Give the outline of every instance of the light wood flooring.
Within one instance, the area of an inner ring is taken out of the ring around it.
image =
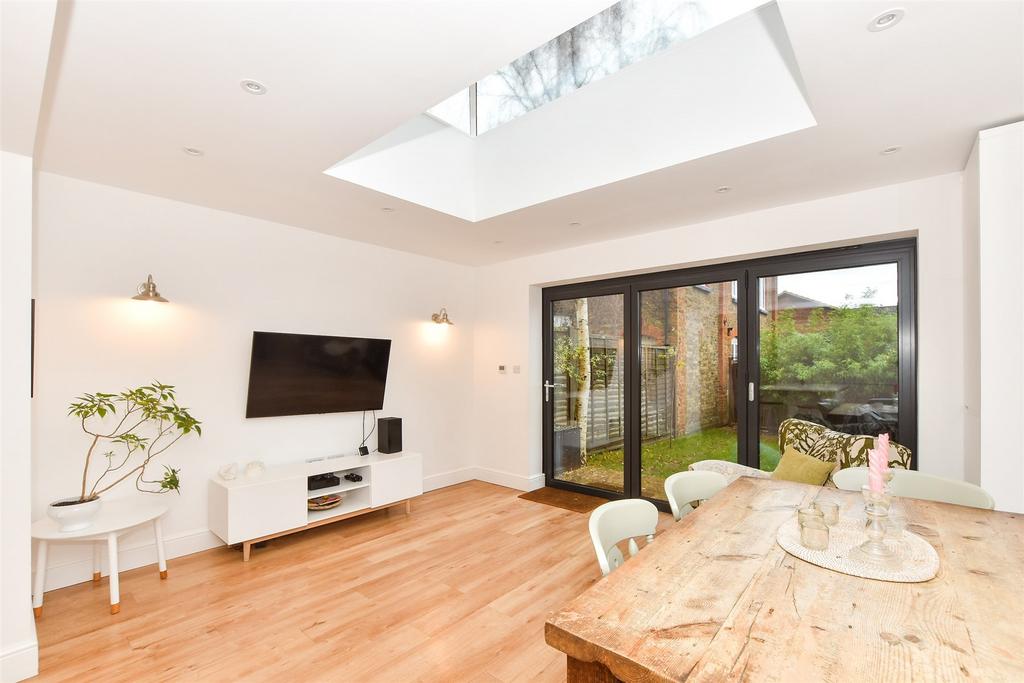
[[[160,582],[155,566],[121,573],[121,614],[108,614],[108,582],[81,584],[47,593],[43,617],[37,621],[40,649],[40,681],[172,681],[565,681],[565,656],[545,645],[543,631],[546,618],[601,577],[587,531],[587,515],[517,498],[518,491],[474,481],[431,492],[414,500],[411,517],[395,508],[274,540],[244,564],[237,550],[220,548],[169,561],[170,579]],[[672,519],[662,514],[662,526]]]

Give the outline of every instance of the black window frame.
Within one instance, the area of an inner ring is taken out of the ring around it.
[[[623,298],[624,334],[625,427],[623,492],[619,493],[559,480],[553,477],[553,413],[547,401],[542,401],[543,464],[545,485],[613,499],[640,497],[640,434],[638,429],[640,410],[639,364],[640,360],[640,292],[686,286],[701,286],[711,282],[738,281],[737,319],[740,344],[739,373],[746,388],[752,381],[757,401],[737,400],[738,463],[759,467],[759,411],[750,407],[759,405],[760,310],[757,288],[757,278],[892,263],[898,266],[899,407],[900,442],[912,450],[911,468],[917,469],[917,308],[916,237],[676,269],[548,287],[542,289],[543,382],[551,382],[553,375],[551,302],[575,298],[621,294]],[[662,510],[668,510],[667,503],[652,499]]]

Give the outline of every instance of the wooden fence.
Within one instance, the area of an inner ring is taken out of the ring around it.
[[[618,338],[592,335],[590,340],[592,377],[588,408],[587,450],[592,451],[621,446],[623,441],[625,425],[624,384],[624,366],[619,355]],[[670,346],[643,346],[641,350],[641,421],[642,440],[647,440],[672,434],[676,428],[674,355]],[[576,425],[574,412],[575,382],[568,374],[556,368],[554,380],[554,423],[556,428]],[[568,335],[566,331],[556,331],[556,341]]]

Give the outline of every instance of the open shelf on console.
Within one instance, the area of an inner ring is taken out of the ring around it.
[[[315,490],[308,490],[307,499],[317,498],[321,496],[355,490],[363,488],[369,487],[369,481],[365,480],[357,482],[352,482],[345,480],[338,485]]]
[[[312,523],[370,508],[370,500],[368,482],[360,482],[353,485],[361,487],[348,491],[339,507],[323,510],[307,510],[307,517],[308,523]]]

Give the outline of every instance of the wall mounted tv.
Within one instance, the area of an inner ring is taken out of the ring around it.
[[[255,331],[253,335],[246,414],[248,418],[273,416],[378,410],[382,409],[392,340],[277,333]]]

